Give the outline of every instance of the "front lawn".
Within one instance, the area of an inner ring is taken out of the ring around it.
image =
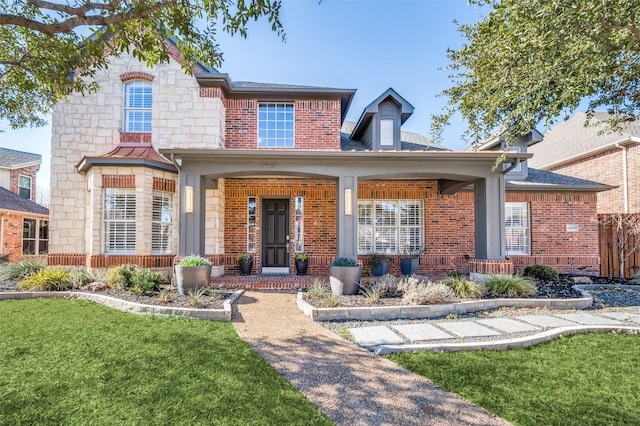
[[[37,424],[130,424],[213,425],[332,424],[322,413],[239,338],[230,323],[128,314],[89,301],[50,299],[0,302],[0,425]]]
[[[473,352],[439,353],[424,352],[416,354],[402,353],[389,356],[390,359],[479,405],[505,419],[518,425],[640,425],[640,335],[589,334],[564,338],[529,348],[490,352],[483,351]]]

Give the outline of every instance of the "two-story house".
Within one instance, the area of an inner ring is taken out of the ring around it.
[[[0,261],[17,261],[24,255],[42,255],[48,253],[48,209],[35,203],[36,191],[36,175],[41,163],[41,155],[25,152],[0,147]]]
[[[96,74],[101,92],[84,96],[72,93],[68,103],[60,103],[53,113],[50,263],[101,267],[127,263],[170,268],[176,258],[192,253],[204,255],[213,262],[215,275],[237,275],[236,255],[249,252],[254,258],[254,274],[291,274],[294,253],[310,255],[310,274],[326,274],[329,263],[336,257],[358,258],[366,263],[368,253],[383,252],[394,256],[392,272],[399,273],[397,258],[401,251],[422,246],[420,273],[438,274],[457,269],[479,276],[496,273],[508,274],[530,263],[546,263],[568,272],[579,266],[591,274],[599,271],[596,193],[610,187],[526,168],[529,152],[508,151],[506,159],[514,168],[494,168],[496,151],[449,151],[418,136],[402,132],[401,126],[412,115],[413,105],[390,88],[364,108],[356,124],[344,121],[356,90],[346,89],[233,81],[229,75],[197,65],[189,76],[179,67],[180,53],[173,47],[173,61],[150,68],[130,57],[114,58],[109,68]]]

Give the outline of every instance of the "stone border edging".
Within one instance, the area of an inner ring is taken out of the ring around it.
[[[237,310],[235,302],[244,292],[244,288],[235,292],[223,302],[223,309],[203,309],[149,305],[129,301],[95,293],[60,291],[56,292],[52,291],[36,292],[10,292],[0,293],[0,300],[19,300],[37,298],[57,298],[61,297],[74,298],[93,301],[113,308],[121,311],[139,314],[144,314],[170,316],[195,319],[202,319],[220,321],[231,321],[233,315]]]
[[[399,352],[417,352],[426,350],[436,352],[470,351],[481,350],[504,350],[518,348],[523,348],[543,343],[565,336],[569,336],[594,332],[613,332],[629,334],[640,334],[640,326],[612,326],[604,325],[600,326],[580,325],[578,326],[569,326],[554,328],[538,334],[516,338],[491,341],[483,341],[456,343],[408,344],[398,345],[380,345],[376,346],[374,353],[378,355],[386,355]]]
[[[485,299],[474,301],[467,301],[436,305],[408,306],[383,306],[328,308],[317,308],[307,302],[303,298],[303,292],[299,291],[297,297],[297,306],[305,315],[314,321],[347,320],[380,320],[403,319],[424,319],[445,316],[451,314],[460,314],[504,307],[523,308],[577,309],[584,309],[592,305],[593,299],[590,294],[577,286],[572,286],[582,294],[582,298],[565,299]]]

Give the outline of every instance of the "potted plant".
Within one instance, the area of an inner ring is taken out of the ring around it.
[[[198,287],[208,287],[211,275],[211,271],[212,267],[210,262],[199,255],[191,254],[182,259],[180,263],[175,266],[175,277],[179,293],[184,294],[190,290],[196,291]]]
[[[243,254],[238,255],[236,259],[240,266],[241,275],[250,275],[251,273],[253,260],[251,255],[247,253],[243,253]]]
[[[299,253],[294,255],[295,264],[297,273],[297,275],[306,275],[307,272],[309,256],[303,253]]]
[[[385,254],[375,253],[370,254],[370,260],[372,268],[373,276],[383,276],[387,274],[389,270],[390,260],[389,256]]]
[[[424,250],[424,247],[409,246],[402,250],[401,249],[400,260],[400,264],[401,270],[403,275],[413,275],[418,272],[419,262],[419,256],[423,254]]]
[[[331,285],[332,293],[336,295],[352,295],[358,293],[361,274],[361,266],[356,263],[352,258],[337,258],[329,267],[330,283]]]

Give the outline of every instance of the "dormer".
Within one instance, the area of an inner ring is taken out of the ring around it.
[[[523,136],[518,136],[512,144],[508,148],[504,137],[499,137],[493,138],[481,145],[478,149],[478,151],[505,151],[512,152],[527,153],[528,147],[543,140],[543,135],[535,129],[532,129],[529,133]],[[512,168],[507,174],[507,178],[511,180],[525,180],[528,176],[528,168],[527,161],[523,161]],[[502,165],[505,171],[512,166],[509,162]]]
[[[394,90],[389,88],[365,108],[349,138],[353,140],[359,141],[369,149],[373,151],[384,150],[401,150],[401,125],[410,117],[414,110],[414,107]]]

